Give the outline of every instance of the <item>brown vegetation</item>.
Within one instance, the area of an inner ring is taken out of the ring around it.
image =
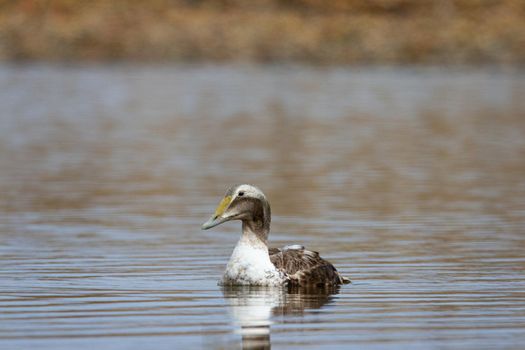
[[[281,62],[294,61],[324,64],[370,63],[500,63],[525,64],[525,2],[521,0],[286,0],[157,0],[143,1],[135,0],[91,1],[69,0],[0,0],[0,60],[80,60],[195,61],[238,61]]]

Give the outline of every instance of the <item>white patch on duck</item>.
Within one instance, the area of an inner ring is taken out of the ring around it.
[[[286,283],[287,279],[284,273],[276,269],[270,260],[267,247],[255,246],[248,240],[241,238],[237,244],[228,263],[222,279],[218,284],[225,285],[233,284],[238,285],[278,286]]]
[[[284,246],[281,250],[283,251],[290,250],[303,250],[306,248],[302,245],[298,244],[291,244],[293,245],[288,245]]]

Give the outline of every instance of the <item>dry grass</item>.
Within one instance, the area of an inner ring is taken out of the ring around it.
[[[319,64],[378,63],[429,63],[433,64],[472,63],[525,64],[525,2],[521,0],[332,0],[256,0],[252,1],[230,0],[163,0],[141,1],[136,0],[90,1],[66,0],[44,1],[40,0],[12,1],[0,0],[0,59],[5,60],[95,61],[100,60],[171,61],[210,61],[305,62]]]

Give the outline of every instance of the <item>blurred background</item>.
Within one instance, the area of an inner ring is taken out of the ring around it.
[[[104,1],[100,0],[85,2],[72,0],[36,1],[1,0],[0,5],[0,58],[7,60],[84,61],[109,61],[122,60],[158,62],[194,62],[198,61],[231,62],[304,62],[314,64],[404,64],[415,63],[438,64],[521,64],[525,61],[525,3],[520,0],[372,0],[368,1],[352,0],[323,1],[319,0],[153,0],[148,2],[129,0]]]
[[[185,348],[404,348],[518,348],[525,340],[525,71],[525,2],[516,0],[392,0],[122,1],[0,1],[0,344],[0,348],[84,349]],[[299,243],[318,251],[354,282],[333,293],[294,293],[219,289],[216,284],[239,236],[240,224],[231,222],[207,231],[199,230],[232,183],[256,184],[267,194],[272,206],[271,246]]]

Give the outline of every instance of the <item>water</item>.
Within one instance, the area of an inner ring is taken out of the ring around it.
[[[287,349],[319,348],[396,349],[445,348],[520,348],[525,340],[525,78],[523,71],[437,69],[335,68],[220,66],[97,66],[67,67],[2,65],[0,73],[0,349],[264,348]],[[239,223],[227,223],[207,232],[199,230],[229,186],[239,181],[259,185],[271,200],[273,215],[271,243],[278,246],[297,242],[318,251],[354,282],[328,294],[310,291],[295,294],[273,289],[220,289],[216,284],[240,232]]]

